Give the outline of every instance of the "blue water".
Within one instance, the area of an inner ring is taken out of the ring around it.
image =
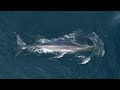
[[[119,56],[120,50],[119,45],[120,47],[120,16],[120,12],[110,11],[84,11],[62,11],[48,11],[32,11],[23,11],[25,12],[19,11],[8,11],[2,12],[1,10],[0,15],[0,78],[3,79],[15,78],[22,79],[99,79],[112,78],[112,79],[116,78],[120,78],[120,60]],[[59,60],[50,60],[46,58],[46,56],[37,55],[32,53],[30,53],[27,55],[20,55],[16,57],[15,56],[15,52],[16,54],[15,48],[17,47],[16,42],[16,35],[12,32],[14,32],[18,33],[25,42],[26,43],[32,45],[36,39],[37,36],[40,35],[50,38],[58,37],[64,34],[70,33],[73,31],[78,30],[80,29],[86,33],[96,32],[101,39],[102,39],[105,45],[105,50],[106,52],[104,57],[102,58],[94,58],[88,63],[84,65],[78,64],[74,59],[70,60],[68,58],[64,58]]]

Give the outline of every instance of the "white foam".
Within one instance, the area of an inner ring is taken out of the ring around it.
[[[91,59],[90,57],[80,56],[76,56],[82,60],[83,61],[79,64],[84,64],[88,63]]]
[[[105,54],[105,50],[103,50],[101,54],[102,58]]]

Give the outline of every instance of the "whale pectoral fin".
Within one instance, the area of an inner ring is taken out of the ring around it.
[[[58,55],[52,58],[60,58],[64,56],[67,52],[63,52],[65,53],[61,53],[57,54]]]

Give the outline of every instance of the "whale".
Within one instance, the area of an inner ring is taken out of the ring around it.
[[[91,59],[87,59],[89,58],[93,56],[93,54],[96,55],[101,55],[103,57],[105,52],[104,48],[104,44],[102,40],[99,38],[95,32],[93,32],[93,33],[88,36],[88,37],[92,42],[93,44],[92,45],[84,44],[79,44],[73,41],[73,44],[60,44],[61,42],[60,40],[58,44],[53,43],[55,42],[49,43],[42,43],[30,45],[27,44],[21,39],[19,34],[16,34],[17,40],[17,46],[18,46],[17,48],[18,52],[16,54],[17,57],[21,52],[25,50],[29,52],[42,54],[45,53],[43,54],[51,53],[56,55],[52,58],[60,58],[65,56],[63,55],[70,54],[78,52],[86,52],[90,51],[93,53],[90,56],[90,57],[89,57],[85,60],[88,60],[83,62],[84,64],[88,62]]]

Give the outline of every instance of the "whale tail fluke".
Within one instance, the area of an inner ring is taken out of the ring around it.
[[[16,40],[17,38],[16,43],[18,47],[14,50],[16,50],[16,52],[15,56],[17,56],[22,53],[26,46],[26,45],[23,41],[18,34],[14,33],[16,34]]]
[[[26,45],[22,40],[18,34],[17,37],[17,45],[20,47],[24,47]]]

